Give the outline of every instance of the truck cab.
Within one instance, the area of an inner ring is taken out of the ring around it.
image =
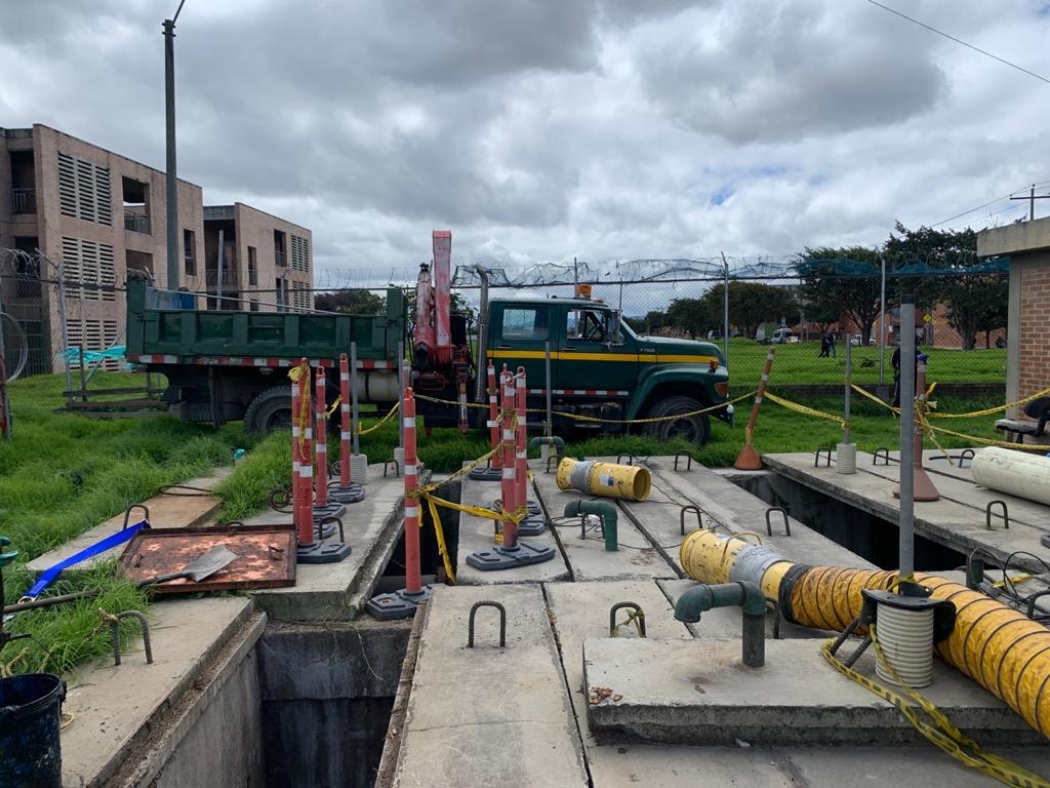
[[[625,420],[657,419],[644,425],[645,434],[663,440],[678,436],[700,445],[710,438],[710,415],[732,424],[732,407],[724,405],[728,396],[728,374],[718,347],[709,343],[637,336],[608,305],[594,299],[494,299],[489,306],[487,355],[498,369],[505,363],[512,371],[524,366],[526,374],[530,408],[544,408],[549,387],[556,431],[568,429],[613,433],[626,432]],[[550,380],[547,376],[547,352],[550,356]]]

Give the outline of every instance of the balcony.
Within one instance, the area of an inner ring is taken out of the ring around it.
[[[224,268],[222,272],[221,283],[224,287],[237,285],[239,279],[237,270],[234,268]],[[208,269],[205,274],[205,280],[206,286],[210,288],[218,286],[220,282],[219,273],[216,269]]]
[[[125,210],[124,217],[124,224],[125,230],[147,235],[151,234],[151,224],[149,216],[135,211]]]
[[[12,214],[37,214],[36,193],[35,189],[12,189]]]

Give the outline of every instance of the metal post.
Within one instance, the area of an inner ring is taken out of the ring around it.
[[[178,291],[180,284],[180,269],[178,255],[178,234],[179,230],[177,184],[174,52],[175,24],[185,1],[181,0],[173,18],[163,22],[163,33],[165,40],[165,85],[167,169],[166,173],[167,217],[167,288],[172,291]]]
[[[901,577],[910,577],[914,571],[914,492],[913,459],[914,452],[913,433],[915,382],[915,334],[914,330],[915,304],[914,295],[903,295],[901,299],[900,320],[901,329],[900,336],[900,483],[898,492],[900,499],[899,547],[899,573]],[[909,327],[907,331],[903,330],[905,326]]]
[[[724,329],[723,342],[724,362],[726,367],[728,368],[729,355],[728,351],[729,347],[729,317],[730,313],[729,304],[729,268],[727,259],[722,251],[721,253],[724,269]]]
[[[65,363],[65,371],[67,399],[72,399],[72,382],[70,360],[68,355],[69,345],[68,319],[66,310],[65,297],[64,266],[61,260],[57,263],[58,291],[58,307],[60,319],[63,356]]]
[[[879,374],[879,387],[884,385],[885,352],[886,332],[886,275],[885,258],[883,254],[879,254],[880,261],[881,283],[880,308]]]
[[[405,546],[406,594],[418,594],[422,591],[420,560],[420,507],[417,495],[418,490],[415,399],[411,388],[406,388],[402,395],[402,425],[404,437],[405,464],[404,469]]]
[[[547,438],[553,436],[552,415],[552,391],[551,368],[551,353],[550,342],[548,339],[545,343],[545,381],[546,403],[546,421],[544,429],[544,433]]]
[[[851,337],[846,335],[846,360],[845,387],[844,398],[844,415],[845,425],[843,442],[848,444],[850,440],[851,391],[852,355],[852,346]]]
[[[217,273],[217,292],[216,299],[217,309],[221,311],[223,308],[223,274],[224,252],[224,230],[219,229],[218,248]]]

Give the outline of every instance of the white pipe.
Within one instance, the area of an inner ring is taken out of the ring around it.
[[[971,469],[974,481],[984,487],[1048,505],[1050,505],[1050,458],[1032,455],[1013,450],[994,447],[987,447],[976,452],[971,464]]]

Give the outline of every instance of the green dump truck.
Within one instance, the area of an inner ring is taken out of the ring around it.
[[[385,408],[399,399],[399,347],[404,347],[412,387],[427,398],[417,404],[425,426],[483,426],[487,415],[483,409],[461,407],[464,402],[487,403],[487,364],[525,369],[529,408],[543,409],[550,398],[555,435],[580,430],[610,433],[626,432],[629,420],[658,418],[633,429],[663,440],[679,435],[699,445],[710,438],[710,415],[732,423],[727,371],[719,348],[709,343],[637,336],[607,304],[584,298],[488,299],[484,284],[475,340],[464,316],[448,312],[447,278],[438,270],[443,261],[435,234],[434,280],[425,264],[417,288],[415,324],[410,334],[403,293],[398,289],[388,289],[384,314],[363,316],[332,313],[256,312],[160,308],[160,295],[142,280],[127,282],[127,360],[165,375],[169,384],[164,396],[172,411],[185,420],[218,424],[243,418],[246,432],[263,433],[290,422],[290,388],[286,371],[301,358],[337,370],[339,357],[357,342],[358,400]],[[338,374],[328,375],[331,399],[338,393]],[[530,417],[530,428],[540,428],[543,419]],[[714,407],[710,414],[695,411]]]

